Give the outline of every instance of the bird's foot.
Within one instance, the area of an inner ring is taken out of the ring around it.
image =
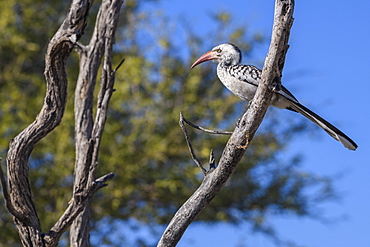
[[[246,125],[246,123],[244,119],[242,122],[242,118],[239,118],[237,122],[236,123],[236,127],[240,128]]]
[[[239,126],[241,119],[241,118],[239,118],[236,123],[236,127],[241,127]]]
[[[272,83],[272,84],[269,89],[273,92],[277,92],[281,90],[281,83],[280,79],[278,79],[276,78]]]

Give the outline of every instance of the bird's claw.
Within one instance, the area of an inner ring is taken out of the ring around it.
[[[273,92],[277,92],[281,90],[281,83],[277,82],[279,81],[274,80],[272,83],[271,87],[270,85],[270,90]]]

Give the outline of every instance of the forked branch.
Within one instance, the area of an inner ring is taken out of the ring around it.
[[[43,236],[40,225],[28,178],[28,160],[31,153],[36,144],[56,127],[62,119],[66,103],[67,95],[67,76],[65,67],[65,63],[78,39],[80,38],[84,31],[86,24],[88,13],[93,1],[83,0],[74,0],[72,3],[66,18],[63,23],[49,43],[45,59],[45,76],[47,88],[43,106],[35,121],[27,127],[11,141],[7,157],[7,170],[10,202],[12,206],[19,214],[24,215],[26,220],[16,217],[14,221],[24,246],[44,246]]]
[[[59,124],[63,116],[67,98],[67,86],[66,61],[74,47],[77,47],[79,54],[86,54],[89,48],[77,43],[84,31],[93,0],[73,0],[65,20],[49,43],[45,59],[45,76],[47,88],[42,109],[33,122],[11,141],[7,157],[7,173],[8,183],[5,182],[5,176],[0,169],[0,177],[6,201],[7,207],[14,217],[14,221],[24,246],[53,246],[57,245],[59,238],[79,213],[85,208],[88,201],[97,190],[105,186],[107,181],[113,178],[113,174],[108,174],[98,179],[93,179],[93,172],[86,174],[86,180],[90,178],[89,182],[76,189],[69,206],[63,215],[50,231],[46,234],[42,233],[28,178],[28,159],[35,145]],[[117,21],[106,20],[109,27],[99,34],[103,39],[98,38],[96,42],[106,42],[101,50],[108,62],[103,66],[108,75],[108,87],[104,87],[108,98],[101,104],[105,107],[108,103],[112,90],[114,74],[111,72],[110,59],[114,33]],[[105,6],[111,4],[115,6],[104,13],[112,18],[117,19],[123,0],[107,1]],[[94,138],[90,135],[87,139],[87,149],[97,158],[100,137]],[[96,134],[100,135],[104,126],[105,119],[99,122]],[[91,158],[90,166],[96,166],[96,159]],[[111,35],[110,42],[103,38]],[[101,114],[99,118],[104,119],[105,115]],[[93,53],[97,50],[89,50]]]
[[[180,111],[180,119],[179,124],[184,134],[191,156],[193,160],[199,168],[200,168],[205,176],[208,171],[203,166],[197,157],[191,143],[190,137],[184,124],[184,122],[188,124],[190,126],[196,129],[212,134],[232,134],[232,132],[222,131],[218,131],[206,129],[200,126],[196,125],[192,123],[184,117],[182,113]],[[215,161],[213,150],[211,150],[210,155],[210,162],[209,160],[210,171],[212,171],[215,167],[216,166]]]
[[[80,45],[80,72],[77,83],[75,94],[75,128],[76,156],[75,169],[74,192],[74,198],[81,194],[83,194],[96,182],[95,177],[95,173],[98,163],[98,157],[101,139],[105,125],[110,99],[114,90],[115,70],[112,69],[112,56],[115,33],[118,25],[119,13],[124,0],[103,0],[98,13],[93,34],[91,39],[89,45],[85,46]],[[70,231],[70,242],[71,246],[89,246],[90,212],[90,201],[89,199],[76,221],[74,221]],[[103,63],[98,96],[96,105],[93,101],[97,75],[103,59]],[[96,108],[95,122],[93,115],[93,108],[95,104]],[[117,67],[121,66],[124,60]]]
[[[197,157],[192,146],[189,135],[188,134],[187,130],[184,124],[184,121],[187,122],[183,116],[181,112],[180,115],[180,119],[179,124],[184,134],[186,142],[190,152],[192,158],[198,167],[202,170],[203,174],[206,174],[207,172],[207,170],[203,167],[201,163]]]

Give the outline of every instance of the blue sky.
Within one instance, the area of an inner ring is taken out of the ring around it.
[[[301,152],[304,159],[302,169],[322,175],[331,175],[342,173],[342,177],[335,182],[335,187],[343,198],[338,202],[326,203],[320,206],[325,215],[334,218],[342,218],[335,223],[327,224],[310,219],[295,218],[291,216],[271,218],[271,222],[276,228],[281,237],[306,246],[319,247],[338,246],[370,247],[370,199],[369,195],[370,181],[370,112],[369,108],[370,78],[367,73],[370,69],[370,14],[370,0],[348,1],[312,1],[296,1],[294,16],[295,20],[291,32],[290,45],[284,71],[285,76],[300,71],[306,71],[301,76],[290,79],[283,83],[302,103],[331,122],[356,141],[359,146],[357,151],[349,151],[322,131],[317,131],[314,136],[305,134],[293,141],[285,152],[287,156]],[[214,29],[208,17],[209,13],[226,10],[232,13],[235,23],[246,23],[251,29],[269,35],[272,28],[274,1],[242,1],[230,0],[226,1],[194,0],[182,1],[162,0],[160,5],[165,13],[174,17],[181,15],[187,17],[198,31],[208,32]],[[275,246],[261,235],[249,232],[246,226],[233,227],[227,224],[208,225],[196,224],[190,226],[180,242],[178,247],[191,246],[235,246],[239,243],[247,244],[244,246],[264,247]],[[262,46],[257,55],[263,58],[267,52],[268,46]]]

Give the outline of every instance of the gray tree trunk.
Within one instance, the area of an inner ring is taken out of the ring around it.
[[[97,166],[100,141],[106,118],[106,114],[109,101],[113,91],[114,79],[114,75],[111,63],[111,55],[114,35],[117,27],[120,8],[123,2],[122,0],[103,0],[102,4],[99,10],[93,34],[89,44],[85,47],[79,46],[80,62],[80,72],[77,83],[75,94],[75,133],[76,155],[75,169],[74,192],[78,194],[91,184],[94,180],[95,172]],[[85,247],[90,246],[89,241],[89,231],[91,200],[88,200],[85,208],[72,224],[70,232],[70,245],[73,247]],[[97,73],[103,56],[104,56],[103,70],[97,104],[97,111],[94,122],[92,114],[94,102],[93,101]]]
[[[47,89],[42,109],[33,122],[11,141],[7,157],[7,183],[2,170],[0,168],[0,177],[7,208],[12,215],[23,246],[56,246],[62,234],[73,224],[71,231],[71,246],[89,246],[88,232],[90,205],[92,196],[96,191],[105,186],[107,181],[113,178],[114,174],[108,174],[95,180],[95,175],[100,141],[105,122],[108,104],[113,91],[114,78],[115,72],[112,68],[111,59],[113,41],[118,22],[119,13],[123,0],[103,0],[97,19],[94,34],[89,45],[85,47],[77,43],[84,32],[92,0],[73,0],[66,18],[59,29],[49,43],[45,59],[45,77],[47,85]],[[63,116],[66,103],[68,86],[65,63],[75,46],[81,56],[79,80],[77,84],[75,105],[76,127],[76,161],[75,182],[72,199],[64,213],[51,229],[47,233],[42,233],[28,178],[28,159],[33,149],[38,142],[58,126]],[[92,117],[93,97],[92,93],[95,85],[96,77],[102,58],[104,58],[100,88],[95,119],[94,122]]]

